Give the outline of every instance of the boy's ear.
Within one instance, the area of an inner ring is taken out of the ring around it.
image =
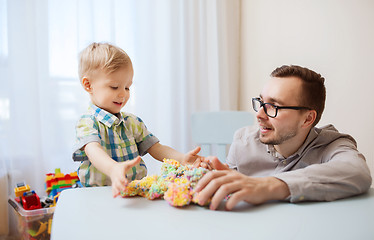
[[[81,82],[84,89],[89,93],[91,93],[91,85],[90,81],[87,77],[83,77]]]

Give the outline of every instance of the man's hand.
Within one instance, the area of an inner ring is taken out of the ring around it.
[[[117,197],[120,193],[120,192],[125,190],[125,185],[129,183],[126,177],[126,172],[133,167],[140,163],[141,159],[140,155],[137,158],[129,161],[121,162],[117,164],[111,169],[110,176],[112,184],[112,189],[113,197]]]
[[[226,204],[226,209],[229,210],[233,209],[240,201],[245,201],[252,204],[260,204],[270,200],[282,200],[289,196],[290,193],[287,185],[282,181],[274,177],[249,177],[234,170],[220,170],[218,171],[212,171],[206,174],[198,183],[195,190],[200,193],[199,197],[200,199],[199,204],[203,205],[211,198],[210,210],[214,210],[218,207],[220,202],[228,195],[232,194]],[[224,168],[222,162],[219,166],[216,161],[215,165]]]

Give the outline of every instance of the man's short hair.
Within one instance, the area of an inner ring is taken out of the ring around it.
[[[132,64],[131,60],[125,51],[118,47],[108,43],[98,43],[94,42],[80,52],[79,57],[79,67],[78,69],[80,81],[84,76],[88,76],[97,70],[101,70],[108,74],[112,73],[122,67],[124,67]]]
[[[293,76],[301,79],[303,83],[303,87],[300,102],[301,106],[309,107],[317,112],[317,116],[313,125],[314,126],[319,122],[325,107],[326,89],[324,83],[325,79],[319,74],[307,68],[294,65],[283,65],[283,66],[276,68],[271,74],[272,77],[278,77],[280,78],[285,77],[289,77]]]

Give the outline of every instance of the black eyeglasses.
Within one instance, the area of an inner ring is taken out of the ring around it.
[[[265,103],[259,98],[252,98],[252,104],[254,111],[258,112],[262,106],[264,109],[264,111],[269,117],[274,118],[276,117],[279,109],[284,109],[303,110],[311,110],[311,109],[307,107],[289,106],[277,106],[273,104],[269,103]]]

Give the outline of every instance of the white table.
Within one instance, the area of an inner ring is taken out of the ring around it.
[[[153,201],[138,197],[132,198],[112,198],[110,187],[91,188],[72,189],[63,191],[59,199],[54,215],[51,238],[55,240],[78,239],[195,239],[230,239],[234,240],[245,239],[305,240],[338,239],[356,240],[374,239],[374,189],[370,189],[367,194],[332,202],[314,202],[293,204],[285,202],[274,202],[256,206],[242,202],[232,211],[225,211],[222,204],[216,212],[194,205],[181,208],[171,207],[165,200],[157,200]]]

